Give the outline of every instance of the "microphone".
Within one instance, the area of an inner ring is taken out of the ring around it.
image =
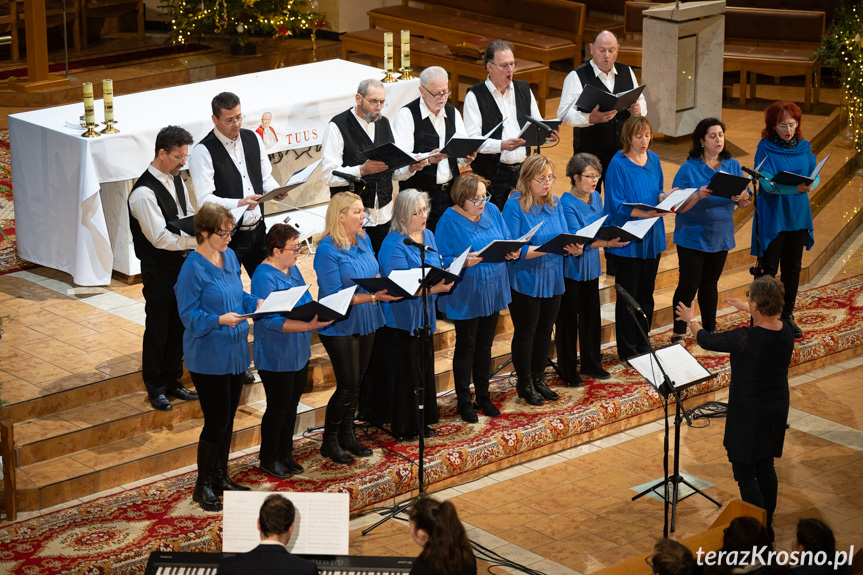
[[[437,250],[431,247],[415,241],[408,237],[403,240],[403,244],[410,246],[415,247],[421,250],[437,253]]]
[[[633,309],[637,311],[646,317],[645,313],[638,303],[636,301],[623,287],[616,283],[615,284],[615,290],[617,291],[618,297],[621,297],[628,306]]]
[[[743,171],[754,178],[761,179],[767,179],[765,176],[758,171],[748,168],[741,166],[741,170]]]
[[[340,171],[335,170],[331,173],[335,176],[343,179],[348,181],[352,183],[359,183],[365,185],[366,181],[361,177],[356,176]]]
[[[532,124],[549,132],[549,133],[553,133],[554,131],[552,128],[543,122],[534,118],[530,116],[525,116],[525,120]]]

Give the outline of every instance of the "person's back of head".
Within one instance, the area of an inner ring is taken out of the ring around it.
[[[284,535],[289,533],[293,525],[295,517],[295,508],[291,501],[279,494],[273,494],[266,498],[260,509],[258,522],[262,539],[270,538]]]
[[[423,549],[418,559],[427,563],[436,574],[447,575],[462,573],[471,566],[475,566],[476,560],[462,523],[459,519],[454,505],[448,501],[440,502],[432,498],[428,497],[420,500],[409,509],[409,520],[412,528],[420,537],[414,536],[414,540],[418,542],[424,540]]]
[[[834,557],[836,544],[834,535],[831,529],[827,524],[820,520],[815,518],[802,518],[797,522],[796,535],[797,543],[802,549],[813,553],[824,552],[830,557]]]
[[[666,538],[662,538],[656,542],[650,562],[654,574],[659,575],[693,575],[695,568],[695,560],[691,551],[684,545],[676,541]]]

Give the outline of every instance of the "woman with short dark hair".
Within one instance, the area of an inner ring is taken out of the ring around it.
[[[767,527],[772,536],[772,520],[777,501],[778,482],[773,459],[782,456],[789,405],[788,370],[794,348],[794,334],[790,323],[780,318],[784,302],[784,286],[770,275],[753,280],[747,293],[748,303],[736,298],[727,299],[726,303],[751,315],[753,324],[720,333],[711,333],[703,329],[699,321],[694,318],[694,302],[688,307],[682,302],[678,304],[676,311],[678,319],[688,324],[702,349],[730,353],[731,376],[724,443],[743,501],[753,504],[767,511]]]

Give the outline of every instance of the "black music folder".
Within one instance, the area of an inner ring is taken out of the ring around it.
[[[552,133],[527,121],[517,136],[525,140],[525,146],[534,147],[541,145]],[[553,130],[557,130],[562,122],[560,119],[555,118],[553,119],[542,119],[541,121]],[[541,138],[543,142],[538,141]]]
[[[166,228],[173,233],[180,235],[186,235],[194,237],[195,236],[194,227],[194,215],[188,216],[179,219],[166,222]]]
[[[581,236],[576,234],[562,233],[546,242],[537,248],[538,252],[550,254],[566,255],[565,246],[572,244],[581,244],[586,245],[594,241],[598,238]]]
[[[740,176],[721,171],[717,171],[711,179],[707,186],[711,190],[712,196],[720,197],[728,199],[743,193],[751,182],[752,178],[748,176]]]
[[[819,162],[813,171],[809,176],[806,176],[785,171],[781,171],[774,175],[770,181],[777,184],[793,186],[797,186],[801,184],[810,185],[814,182],[823,167],[830,156],[829,153],[824,159]],[[781,192],[775,192],[772,190],[767,190],[774,193],[783,193]]]
[[[393,143],[387,143],[371,149],[366,152],[367,159],[375,161],[380,161],[385,163],[391,171],[419,162],[432,156],[434,154],[423,154],[416,158],[400,149]]]
[[[598,105],[601,112],[607,112],[613,110],[621,112],[629,108],[632,104],[636,102],[647,85],[643,84],[632,89],[621,93],[613,94],[588,84],[585,85],[582,93],[576,103],[577,109],[588,114]]]
[[[451,158],[464,158],[476,152],[487,139],[487,137],[473,137],[454,135],[445,145],[440,152]]]

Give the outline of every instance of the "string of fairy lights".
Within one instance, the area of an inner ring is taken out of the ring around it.
[[[863,3],[854,0],[841,9],[837,19],[824,41],[823,51],[836,58],[837,62],[825,61],[826,65],[836,65],[840,78],[841,86],[847,101],[849,124],[858,157],[863,156]]]
[[[170,18],[172,29],[171,37],[176,42],[182,44],[198,41],[206,34],[228,34],[240,44],[244,43],[250,34],[268,35],[276,38],[292,36],[305,29],[313,33],[326,25],[325,14],[318,12],[318,0],[214,0],[162,0],[162,9]]]

